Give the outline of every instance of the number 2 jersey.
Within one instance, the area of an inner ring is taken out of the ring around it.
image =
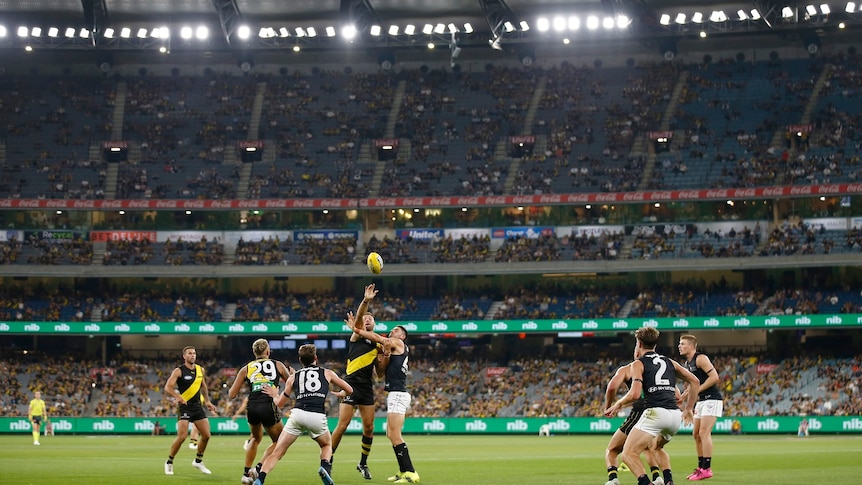
[[[639,359],[643,365],[643,394],[646,404],[645,408],[656,408],[679,409],[676,400],[676,372],[672,361],[667,357],[660,355],[655,352],[649,352]]]
[[[294,408],[317,413],[325,413],[325,404],[326,398],[329,392],[329,383],[325,375],[325,369],[319,366],[303,367],[295,373],[293,385],[292,389],[296,399]]]

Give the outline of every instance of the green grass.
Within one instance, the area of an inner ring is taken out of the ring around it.
[[[204,461],[214,474],[205,477],[189,465],[195,453],[184,445],[176,459],[174,476],[164,476],[163,465],[172,438],[145,436],[67,436],[43,437],[41,447],[33,447],[30,435],[2,435],[0,439],[0,484],[126,485],[181,484],[239,484],[243,463],[242,436],[214,436]],[[516,485],[533,484],[600,485],[606,481],[603,458],[607,436],[406,436],[411,455],[423,483],[447,485],[460,484]],[[835,478],[851,482],[862,475],[862,436],[814,436],[803,439],[790,436],[725,436],[715,436],[714,478],[707,481],[707,485],[751,484],[764,485],[805,485]],[[346,436],[336,458],[333,478],[338,485],[386,483],[386,477],[396,471],[396,463],[388,441],[384,436],[376,437],[369,463],[374,479],[368,483],[354,469],[359,453],[358,436]],[[318,446],[304,436],[292,447],[267,480],[267,484],[318,484]],[[688,484],[684,477],[696,466],[695,448],[690,435],[681,435],[668,445],[678,485]],[[628,472],[621,474],[623,484],[634,485],[635,478]]]

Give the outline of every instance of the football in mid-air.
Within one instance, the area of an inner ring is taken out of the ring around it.
[[[375,252],[371,252],[367,258],[367,265],[369,270],[374,274],[381,274],[383,266],[384,263],[382,258],[379,254]]]

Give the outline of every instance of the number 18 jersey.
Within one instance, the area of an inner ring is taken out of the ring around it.
[[[329,391],[329,383],[326,377],[324,368],[316,366],[305,367],[296,372],[294,376],[293,391],[296,398],[295,408],[311,412],[321,413],[325,413],[325,401]]]

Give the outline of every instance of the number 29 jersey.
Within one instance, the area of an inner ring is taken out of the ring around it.
[[[258,359],[248,363],[246,379],[249,383],[251,387],[251,392],[249,396],[249,403],[262,402],[272,402],[272,398],[261,391],[267,385],[274,387],[278,387],[282,376],[278,373],[278,366],[276,361],[272,359]]]

